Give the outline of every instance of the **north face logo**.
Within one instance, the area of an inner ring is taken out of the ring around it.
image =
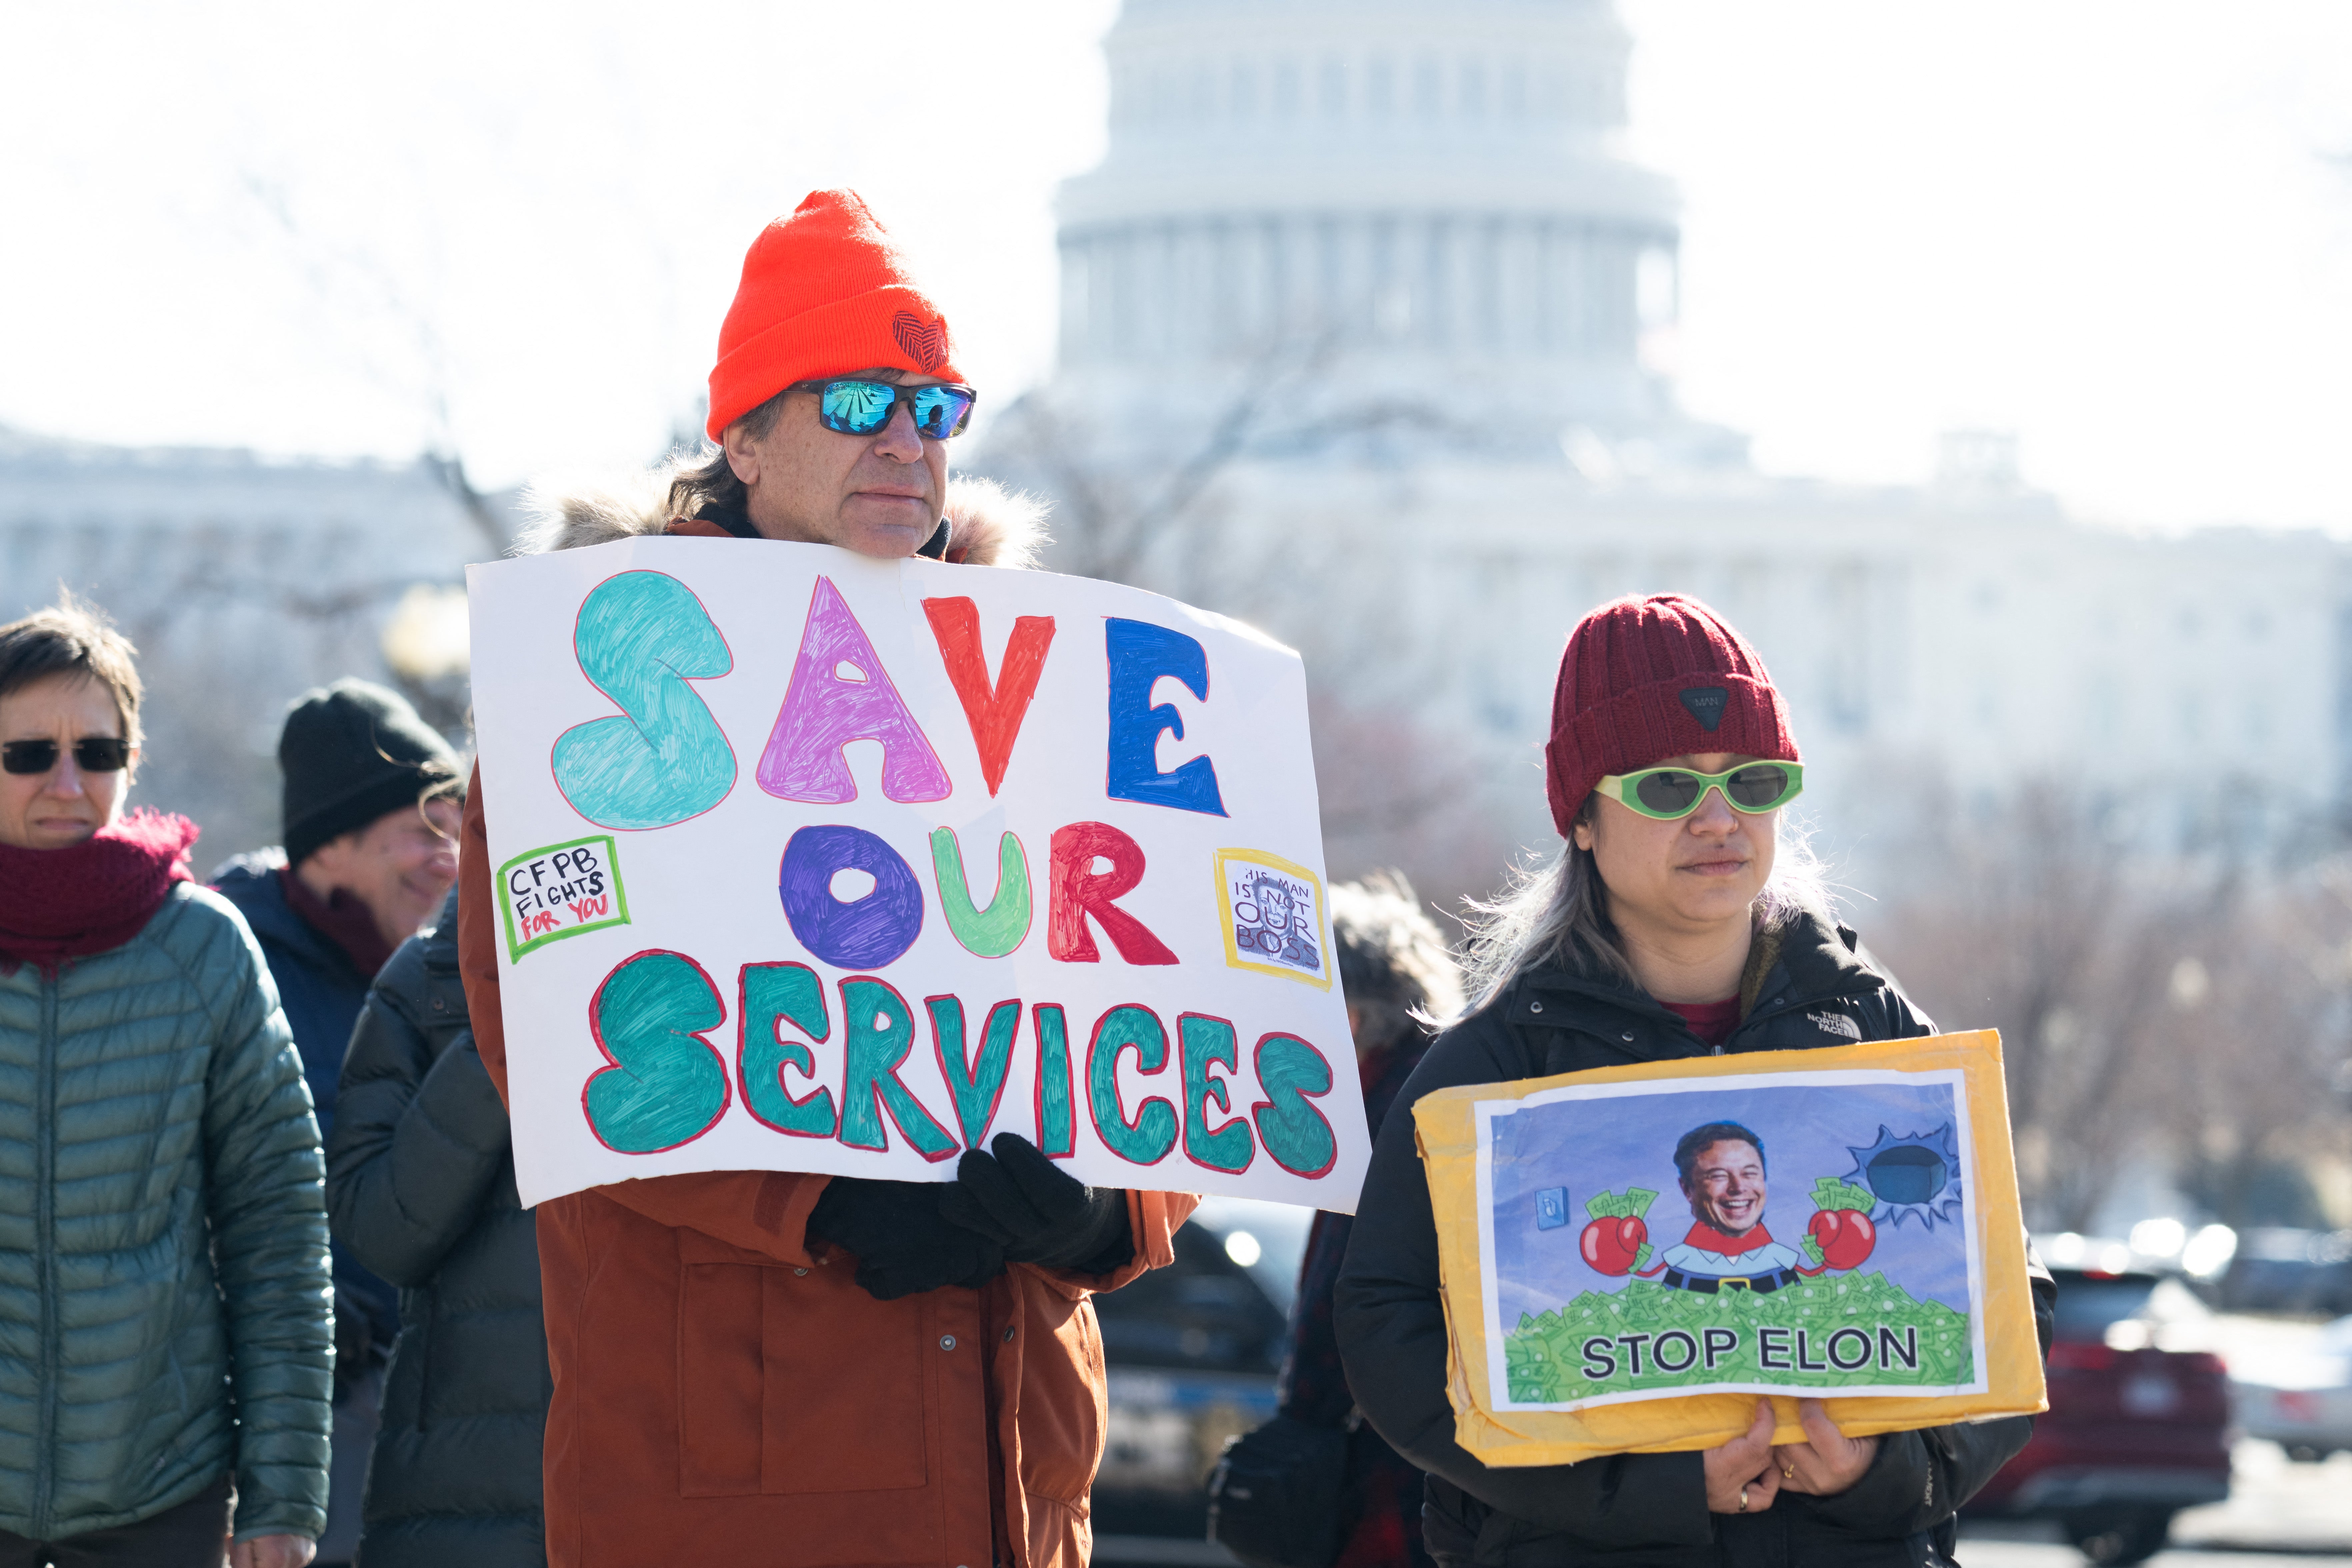
[[[1837,1013],[1818,1012],[1807,1014],[1808,1020],[1825,1032],[1857,1041],[1862,1039],[1862,1027],[1856,1020]]]
[[[1701,687],[1683,689],[1679,694],[1680,702],[1706,731],[1712,733],[1717,729],[1726,710],[1728,695],[1727,689],[1721,687]]]
[[[900,347],[928,374],[934,372],[946,359],[946,327],[944,321],[925,322],[913,313],[901,310],[894,315],[892,324],[894,337]]]

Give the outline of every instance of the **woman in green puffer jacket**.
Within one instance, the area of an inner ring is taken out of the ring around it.
[[[120,814],[137,753],[139,684],[129,643],[71,601],[0,628],[0,1563],[218,1568],[228,1534],[233,1568],[302,1568],[324,1523],[332,1347],[322,1152],[299,1063],[256,942],[231,906],[189,879],[186,860],[197,829],[179,816]]]

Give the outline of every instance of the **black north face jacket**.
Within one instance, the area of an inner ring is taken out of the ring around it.
[[[1823,1499],[1782,1492],[1766,1511],[1743,1517],[1708,1512],[1700,1453],[1610,1456],[1570,1466],[1488,1468],[1457,1445],[1445,1386],[1447,1343],[1431,1201],[1409,1114],[1388,1118],[1376,1146],[1337,1292],[1337,1330],[1349,1384],[1363,1412],[1385,1439],[1427,1472],[1424,1530],[1426,1547],[1444,1563],[1520,1568],[1605,1564],[1612,1568],[1816,1568],[1820,1565],[1933,1568],[1953,1550],[1955,1510],[2026,1444],[2029,1416],[1884,1436],[1870,1470],[1847,1492]],[[1403,1107],[1437,1089],[1710,1054],[1680,1017],[1631,984],[1552,970],[1527,973],[1437,1040],[1400,1096]],[[1743,1021],[1721,1050],[1729,1053],[1815,1048],[1931,1034],[1934,1026],[1868,959],[1852,931],[1804,915],[1780,931],[1780,950]],[[2038,1262],[2032,1264],[2036,1323],[2046,1355],[2055,1288]]]

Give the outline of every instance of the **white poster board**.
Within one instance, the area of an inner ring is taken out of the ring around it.
[[[490,857],[499,900],[499,954],[518,1182],[525,1204],[619,1180],[679,1172],[764,1169],[948,1181],[960,1153],[1007,1131],[1030,1139],[1089,1184],[1260,1197],[1352,1213],[1370,1150],[1332,950],[1300,658],[1244,626],[1136,589],[1042,573],[871,559],[824,545],[650,537],[469,568],[474,695]]]

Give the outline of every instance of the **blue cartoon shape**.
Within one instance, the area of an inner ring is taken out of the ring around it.
[[[1929,1131],[1897,1136],[1883,1124],[1873,1145],[1848,1147],[1856,1165],[1844,1180],[1865,1188],[1880,1201],[1872,1214],[1873,1223],[1899,1225],[1907,1218],[1916,1218],[1930,1231],[1937,1221],[1958,1225],[1961,1213],[1961,1173],[1954,1122]]]

